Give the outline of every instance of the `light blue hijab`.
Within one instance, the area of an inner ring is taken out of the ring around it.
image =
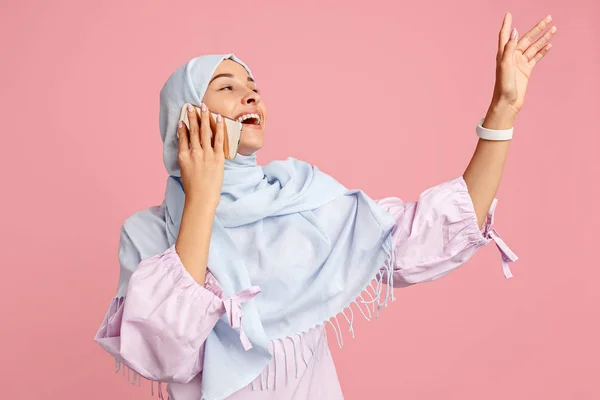
[[[227,297],[256,285],[263,290],[255,298],[243,304],[242,326],[252,346],[247,351],[240,340],[240,330],[232,327],[226,314],[219,320],[205,343],[204,363],[202,381],[202,399],[221,400],[250,384],[266,366],[272,357],[268,349],[268,341],[295,336],[323,324],[353,303],[383,268],[391,268],[391,235],[394,219],[361,191],[349,190],[328,175],[307,163],[290,158],[259,167],[255,155],[247,156],[238,155],[234,160],[226,160],[223,188],[213,227],[210,245],[208,267],[222,287]],[[176,71],[165,84],[160,95],[160,128],[164,146],[164,162],[169,174],[164,203],[166,214],[164,228],[169,245],[174,245],[179,231],[185,196],[181,183],[178,163],[176,129],[183,103],[200,104],[214,71],[225,58],[242,64],[251,75],[250,69],[232,54],[205,56],[194,58]],[[155,246],[145,252],[158,254],[165,245],[158,238]],[[125,281],[119,287],[127,287]]]

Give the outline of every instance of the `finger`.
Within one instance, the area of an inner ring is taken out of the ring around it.
[[[554,26],[541,37],[535,43],[528,47],[524,54],[528,60],[534,57],[539,51],[545,47],[555,33],[558,27]]]
[[[178,124],[177,132],[178,140],[178,151],[180,152],[184,151],[189,150],[189,141],[187,128],[183,121],[179,121]]]
[[[498,52],[497,54],[498,60],[502,58],[505,46],[509,39],[512,23],[512,16],[510,13],[506,13],[503,20],[502,26],[499,33],[498,44]]]
[[[201,106],[201,118],[200,127],[201,145],[205,153],[212,152],[212,147],[211,143],[212,131],[210,125],[209,117],[209,113],[206,105],[203,103]]]
[[[510,61],[512,58],[517,47],[518,39],[518,32],[516,28],[512,28],[510,34],[509,39],[504,48],[502,59],[504,61]]]
[[[530,31],[523,35],[518,44],[517,49],[524,51],[530,46],[541,33],[545,30],[548,25],[552,20],[552,17],[549,15],[543,19],[539,22]]]
[[[549,43],[537,53],[533,56],[533,57],[529,62],[530,66],[533,67],[549,52],[552,47],[552,43]]]
[[[191,105],[188,105],[188,118],[190,127],[189,132],[189,139],[192,149],[200,149],[199,128],[199,124],[197,116],[197,112],[195,107]]]
[[[216,155],[221,156],[224,154],[224,121],[222,116],[218,113],[216,120],[216,128],[215,141],[214,150]]]

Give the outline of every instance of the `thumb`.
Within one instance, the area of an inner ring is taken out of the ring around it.
[[[508,59],[506,58],[511,59],[517,46],[518,42],[518,36],[519,36],[517,31],[515,27],[511,31],[510,37],[506,44],[505,45],[503,54],[503,58]]]

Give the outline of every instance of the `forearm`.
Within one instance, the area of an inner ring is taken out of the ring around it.
[[[199,201],[195,201],[191,198],[186,198],[186,202],[183,211],[179,234],[175,246],[175,248],[184,267],[199,285],[204,285],[208,260],[208,255],[213,222],[216,210],[214,206],[205,204]]]
[[[509,144],[510,140],[502,141],[495,141],[479,139],[476,149],[472,158],[463,175],[463,177],[467,185],[475,210],[477,217],[478,225],[482,226],[492,202],[498,189],[507,156]],[[489,109],[486,115],[483,123],[483,127],[489,129],[499,130],[512,128],[514,123],[515,115],[514,111],[507,108],[492,105]]]

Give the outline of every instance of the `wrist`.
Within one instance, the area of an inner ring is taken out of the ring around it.
[[[503,130],[513,128],[517,113],[515,109],[512,106],[494,102],[490,106],[485,116],[482,126],[487,129],[498,130]]]
[[[195,195],[186,195],[185,200],[184,209],[192,210],[195,212],[199,212],[203,214],[214,214],[219,202],[219,198],[213,199],[207,196]]]

